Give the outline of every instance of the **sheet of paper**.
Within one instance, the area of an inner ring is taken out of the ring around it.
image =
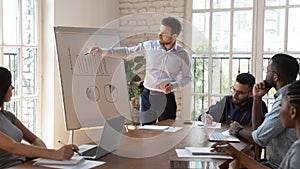
[[[224,152],[222,152],[210,151],[214,149],[210,147],[186,147],[185,149],[189,150],[193,155],[228,155]]]
[[[40,166],[52,168],[63,169],[88,169],[98,166],[105,164],[105,162],[101,161],[86,160],[84,161],[83,162],[76,165],[38,165]]]
[[[144,126],[139,126],[139,129],[146,130],[165,130],[169,128],[169,126],[165,126],[153,125],[142,125]]]
[[[207,128],[221,128],[221,123],[212,122],[214,123],[210,124],[207,124]],[[193,127],[197,127],[204,128],[204,125],[202,121],[196,121],[195,120],[194,125]]]
[[[176,132],[182,129],[184,127],[170,127],[167,129],[163,131],[167,132]]]
[[[51,164],[57,165],[55,164],[60,165],[75,165],[80,163],[84,161],[84,158],[80,156],[74,156],[69,160],[54,160],[50,159],[38,158],[34,160],[34,165],[46,165],[50,164],[53,165]]]
[[[190,157],[203,158],[207,158],[222,159],[233,159],[233,157],[226,155],[193,155],[189,150],[185,149],[175,149],[176,152],[178,157]]]

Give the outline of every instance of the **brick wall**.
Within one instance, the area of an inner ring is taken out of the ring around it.
[[[131,46],[143,41],[150,39],[157,39],[157,35],[159,30],[161,19],[167,16],[171,16],[178,17],[183,19],[185,12],[185,0],[119,0],[120,19],[119,24],[120,31],[121,45],[124,46]]]
[[[172,16],[180,19],[181,23],[184,24],[183,19],[185,18],[186,0],[120,0],[119,3],[120,16],[119,23],[120,38],[121,42],[121,46],[132,46],[137,44],[137,43],[152,39],[157,39],[157,37],[161,23],[161,19],[168,16]],[[177,103],[178,111],[177,117],[180,117],[181,111],[181,94],[179,90],[175,92]],[[178,38],[183,39],[184,29]]]

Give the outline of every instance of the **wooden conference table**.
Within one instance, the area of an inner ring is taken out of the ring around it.
[[[120,145],[118,149],[115,153],[111,153],[99,159],[99,161],[105,161],[105,164],[95,168],[104,169],[137,169],[151,169],[155,168],[160,169],[166,169],[170,168],[170,160],[174,160],[179,159],[176,154],[175,149],[183,149],[186,147],[199,147],[208,146],[214,143],[206,141],[204,143],[200,141],[201,134],[203,134],[204,129],[199,127],[194,127],[190,124],[183,124],[182,121],[167,120],[156,124],[158,125],[162,125],[179,126],[184,128],[176,132],[165,132],[154,130],[138,130],[134,129],[124,130],[123,136],[120,142]],[[240,143],[232,143],[233,146],[239,150],[243,151],[247,151],[253,146],[246,142],[241,141]],[[31,161],[12,167],[14,169],[37,168],[45,168],[43,167],[33,166]],[[207,159],[209,160],[213,160],[217,162],[220,168],[228,168],[228,164],[232,161],[225,159]],[[216,129],[216,131],[222,131],[226,130],[229,126],[222,125],[221,129]],[[184,160],[195,160],[199,160],[199,158],[184,158]]]

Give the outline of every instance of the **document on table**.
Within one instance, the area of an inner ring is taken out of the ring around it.
[[[215,154],[212,152],[211,154],[201,155],[193,155],[193,154],[189,149],[191,148],[187,148],[183,149],[175,149],[176,152],[178,157],[188,157],[203,158],[208,158],[223,159],[232,159],[234,158],[226,154],[222,155],[223,154]],[[209,148],[208,146],[207,148]]]
[[[38,165],[40,166],[52,168],[63,169],[88,169],[92,168],[105,164],[105,162],[101,161],[88,160],[84,160],[84,161],[76,165],[53,165],[55,164],[51,165]]]
[[[152,125],[142,125],[144,126],[140,126],[137,128],[144,130],[165,130],[169,128],[171,126],[166,126]]]
[[[222,152],[210,151],[214,149],[210,147],[186,147],[185,149],[189,150],[192,154],[193,155],[228,155],[224,152]]]
[[[144,126],[139,126],[139,128],[137,129],[144,130],[160,130],[166,132],[176,132],[182,129],[184,127],[179,127],[167,126],[151,125],[142,125]]]
[[[85,169],[92,168],[103,164],[106,162],[100,161],[85,160],[83,157],[75,155],[69,160],[55,160],[40,158],[35,159],[33,165],[48,167],[53,168],[73,169]]]
[[[164,130],[166,132],[176,132],[182,129],[184,127],[170,127]]]
[[[212,122],[214,123],[210,124],[206,124],[207,126],[207,128],[221,128],[221,123]],[[194,125],[193,127],[197,127],[204,128],[204,123],[201,121],[196,121],[195,120]]]
[[[34,160],[34,165],[49,165],[47,164],[53,165],[51,164],[58,165],[75,165],[80,163],[84,161],[84,158],[80,156],[74,156],[69,160],[54,160],[50,159],[38,158]]]

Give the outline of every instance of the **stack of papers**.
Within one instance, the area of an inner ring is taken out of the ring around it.
[[[40,158],[35,159],[33,165],[41,166],[45,167],[63,169],[87,169],[102,165],[106,162],[100,161],[85,160],[83,157],[75,155],[69,160],[55,160]]]
[[[53,165],[51,164],[60,165],[75,165],[80,163],[84,161],[84,158],[80,156],[74,156],[69,160],[54,160],[50,159],[38,158],[34,160],[34,165]]]
[[[220,152],[212,151],[212,148],[208,147],[186,147],[185,149],[189,150],[192,154],[193,155],[228,155],[224,152]]]
[[[184,149],[177,149],[175,150],[177,154],[178,157],[190,157],[203,158],[207,158],[224,159],[232,159],[234,158],[224,153],[220,152],[211,152],[212,148],[208,147],[187,147]]]
[[[153,125],[142,125],[144,126],[139,126],[138,129],[143,130],[159,130],[167,132],[176,132],[182,129],[182,127],[165,126]]]
[[[210,124],[206,124],[207,128],[221,128],[221,123],[212,122],[214,123]],[[192,127],[197,127],[204,128],[204,123],[201,121],[195,121],[194,126]]]
[[[169,128],[171,126],[166,126],[152,125],[142,125],[144,126],[139,126],[139,129],[146,130],[165,130]]]

